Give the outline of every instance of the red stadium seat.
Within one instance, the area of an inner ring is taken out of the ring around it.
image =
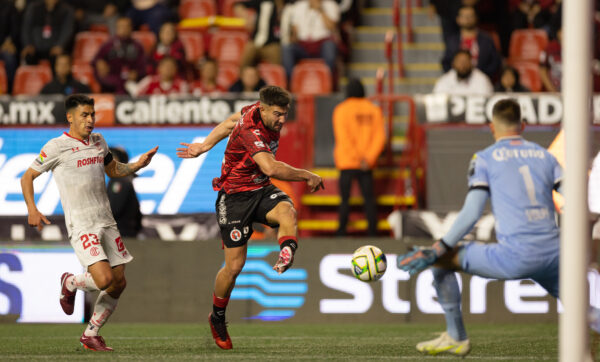
[[[73,77],[82,83],[88,85],[94,93],[99,93],[101,88],[98,82],[95,77],[93,67],[89,64],[78,63],[72,65],[72,71]]]
[[[204,44],[203,37],[202,33],[197,32],[193,31],[179,31],[178,36],[183,44],[186,53],[186,57],[187,61],[193,64],[204,55]]]
[[[245,44],[248,40],[248,35],[246,32],[236,31],[221,31],[214,34],[211,40],[209,53],[212,58],[220,62],[226,62],[239,64]]]
[[[278,64],[262,63],[257,66],[260,77],[269,85],[274,85],[287,89],[287,78],[284,67]]]
[[[206,17],[216,15],[216,6],[214,0],[182,0],[179,7],[179,14],[181,19]]]
[[[524,60],[538,62],[540,54],[546,47],[548,43],[548,38],[546,33],[544,30],[534,29],[522,29],[513,31],[510,41],[509,50],[509,57],[510,61]]]
[[[6,72],[4,62],[0,60],[0,95],[3,94],[7,94],[8,90],[8,84]]]
[[[132,34],[132,38],[141,44],[144,50],[145,54],[150,54],[154,49],[156,45],[157,40],[155,34],[150,31],[134,31]]]
[[[109,40],[110,37],[109,34],[102,32],[78,32],[75,38],[75,43],[73,53],[73,59],[79,61],[91,62],[96,55],[98,51],[105,42]]]
[[[44,85],[52,80],[52,73],[51,68],[47,65],[22,65],[17,70],[15,76],[13,87],[13,95],[38,95]]]
[[[514,61],[510,64],[519,72],[520,78],[520,83],[524,86],[528,88],[533,92],[538,92],[542,90],[542,83],[541,78],[539,72],[539,66],[537,63],[525,61]]]
[[[332,92],[332,76],[331,71],[327,65],[320,59],[318,60],[302,61],[294,67],[291,78],[291,89],[292,93],[305,94],[327,94]]]
[[[240,69],[239,65],[235,63],[220,62],[218,65],[217,84],[224,89],[227,90],[236,82],[239,77]]]

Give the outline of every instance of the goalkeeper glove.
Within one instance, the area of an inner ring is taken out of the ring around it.
[[[443,240],[439,240],[430,247],[416,249],[405,254],[398,256],[397,263],[398,268],[408,272],[413,275],[427,268],[432,265],[444,254],[451,248],[445,244]]]

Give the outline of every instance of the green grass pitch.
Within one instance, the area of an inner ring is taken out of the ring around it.
[[[442,324],[309,324],[273,323],[231,324],[229,330],[235,349],[227,351],[220,350],[213,341],[207,324],[113,324],[109,323],[101,330],[107,344],[116,350],[112,353],[90,352],[80,347],[78,339],[85,325],[32,325],[0,324],[0,360],[61,360],[125,360],[136,361],[159,360],[239,360],[298,360],[311,361],[334,360],[344,361],[389,360],[416,361],[457,359],[449,356],[423,356],[413,348],[417,342],[435,337],[434,333],[443,330]],[[556,324],[469,324],[467,328],[472,344],[472,350],[467,359],[486,361],[556,361],[558,354],[558,328]]]

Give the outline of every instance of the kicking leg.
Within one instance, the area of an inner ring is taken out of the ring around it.
[[[230,248],[226,247],[224,251],[225,253],[225,266],[218,271],[215,281],[215,286],[213,296],[213,311],[209,316],[209,322],[215,343],[222,349],[232,349],[232,343],[227,331],[225,319],[225,313],[231,292],[235,285],[235,281],[237,277],[241,272],[245,263],[247,251],[247,243],[242,246]]]
[[[291,203],[283,201],[278,203],[275,207],[266,214],[266,219],[270,224],[279,224],[278,239],[281,251],[277,262],[273,268],[275,270],[280,274],[286,271],[292,265],[295,252],[298,246],[297,241],[297,218],[296,211]]]

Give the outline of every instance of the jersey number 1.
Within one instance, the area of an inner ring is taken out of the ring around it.
[[[519,172],[521,173],[529,199],[532,205],[538,205],[538,202],[536,198],[535,189],[535,185],[528,165],[524,165],[519,168]]]

